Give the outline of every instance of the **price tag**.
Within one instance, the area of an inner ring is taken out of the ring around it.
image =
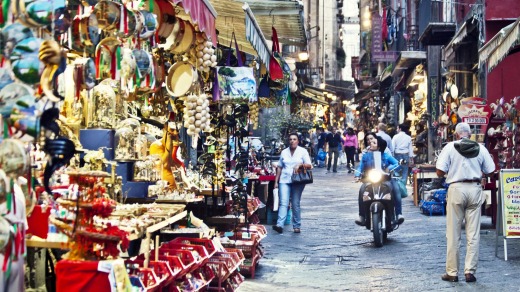
[[[246,232],[242,232],[242,238],[245,239],[250,239],[251,237],[251,233]]]

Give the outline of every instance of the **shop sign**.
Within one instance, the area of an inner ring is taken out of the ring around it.
[[[467,123],[471,125],[487,125],[489,121],[492,112],[490,107],[486,104],[486,100],[482,98],[476,97],[469,97],[461,100],[461,104],[458,110],[458,114],[462,121]]]
[[[372,62],[395,62],[397,58],[397,51],[382,51],[383,44],[382,31],[382,19],[377,13],[372,16]]]
[[[500,178],[502,209],[502,213],[503,233],[505,237],[520,237],[520,169],[500,170]]]

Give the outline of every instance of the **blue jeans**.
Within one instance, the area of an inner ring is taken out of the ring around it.
[[[402,200],[399,186],[396,180],[391,178],[393,196],[394,198],[394,202],[396,214],[396,216],[398,215],[402,215]]]
[[[292,215],[292,220],[293,228],[300,228],[301,224],[301,213],[300,202],[302,193],[306,185],[304,184],[279,183],[278,188],[279,186],[279,204],[277,224],[276,225],[283,228],[287,216],[289,201],[289,199],[291,203]]]
[[[408,168],[409,162],[409,155],[407,154],[400,154],[396,153],[394,156],[397,161],[398,159],[398,161],[402,159],[406,161],[406,163],[405,164],[400,166],[400,170],[398,170],[401,174],[401,179],[404,183],[406,185],[408,178],[408,174],[409,166]]]

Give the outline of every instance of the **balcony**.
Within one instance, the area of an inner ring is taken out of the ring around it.
[[[456,31],[457,15],[461,13],[461,9],[464,9],[460,3],[449,0],[421,0],[419,6],[419,14],[418,18],[419,30],[419,40],[422,44],[427,46],[440,45],[444,45],[448,43],[454,35]]]

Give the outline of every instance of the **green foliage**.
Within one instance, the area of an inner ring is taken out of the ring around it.
[[[313,127],[313,122],[303,117],[300,112],[294,113],[289,113],[283,110],[281,110],[271,115],[267,125],[270,130],[278,133],[282,137],[286,137],[287,134],[294,131],[298,132],[302,132],[307,131]]]
[[[236,76],[235,72],[231,69],[227,67],[220,67],[218,71],[218,74],[231,77],[235,77]]]

